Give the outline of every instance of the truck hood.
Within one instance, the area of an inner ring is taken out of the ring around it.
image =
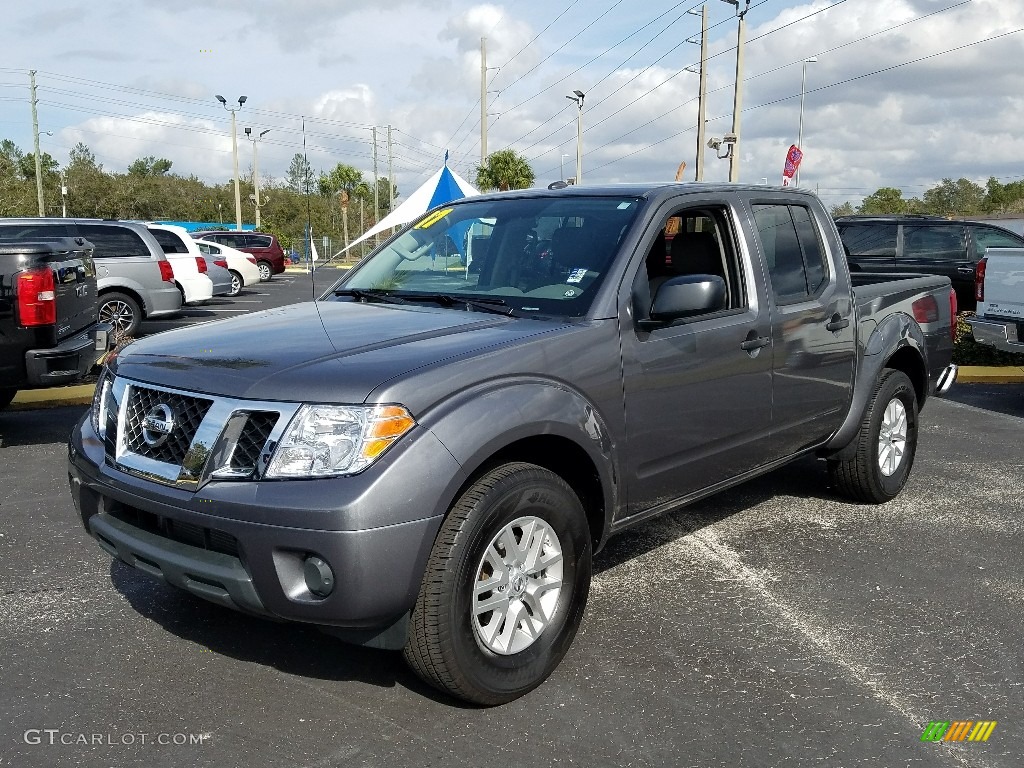
[[[305,402],[362,403],[376,387],[420,367],[436,365],[565,327],[562,323],[432,307],[324,301],[298,304],[162,333],[131,343],[118,357],[113,366],[118,375],[153,384],[216,395],[250,399]]]

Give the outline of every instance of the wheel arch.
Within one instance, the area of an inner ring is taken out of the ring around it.
[[[102,300],[105,295],[111,293],[121,293],[126,295],[133,299],[138,305],[143,316],[143,320],[148,314],[148,309],[142,294],[131,287],[122,285],[108,285],[99,289],[98,294],[99,299]]]

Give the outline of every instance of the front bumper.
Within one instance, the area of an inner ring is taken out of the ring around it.
[[[992,346],[1004,351],[1014,353],[1024,353],[1024,321],[1011,319],[1003,320],[972,318],[967,321],[971,327],[974,338],[980,343]]]
[[[109,351],[113,343],[112,325],[104,323],[97,323],[85,331],[62,341],[55,348],[28,350],[25,354],[27,386],[34,388],[41,388],[72,383],[83,378],[104,354]]]
[[[86,415],[74,429],[69,447],[69,478],[72,495],[85,528],[105,551],[132,567],[204,599],[251,614],[353,630],[367,639],[401,619],[414,606],[425,565],[442,519],[450,482],[458,482],[462,472],[447,452],[437,453],[428,432],[365,473],[353,477],[283,481],[211,481],[194,491],[163,485],[121,470],[105,459],[103,448]],[[313,556],[330,565],[335,585],[326,596],[312,592],[303,566]],[[438,472],[446,454],[451,465]]]

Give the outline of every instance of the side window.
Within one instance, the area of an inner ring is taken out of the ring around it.
[[[206,243],[200,242],[195,242],[200,251],[205,254],[215,254],[220,253],[216,246],[212,246]]]
[[[145,242],[138,234],[129,228],[106,225],[85,225],[79,224],[79,233],[95,245],[94,258],[137,257],[151,257],[150,251]]]
[[[217,237],[217,242],[235,248],[245,248],[249,247],[246,235],[237,235],[229,234],[227,235],[222,235]]]
[[[246,247],[255,248],[269,248],[271,245],[271,239],[265,236],[247,235],[244,238]]]
[[[149,229],[150,232],[155,238],[163,250],[165,254],[187,254],[188,250],[185,244],[177,234],[169,230],[155,229]]]
[[[780,304],[798,302],[815,295],[825,284],[828,274],[817,226],[806,207],[797,205],[762,205],[753,205],[754,216],[775,299]]]
[[[935,261],[939,262],[962,261],[966,259],[965,227],[944,225],[937,226],[921,225],[904,225],[903,258],[924,261]]]
[[[60,237],[71,236],[75,234],[67,224],[38,224],[36,225],[16,225],[0,229],[0,237],[22,239]]]
[[[839,229],[842,240],[850,256],[882,257],[895,258],[897,245],[897,224],[872,223],[866,224],[848,224],[840,225]]]
[[[975,254],[979,259],[985,255],[986,248],[1019,248],[1024,247],[1024,239],[1018,238],[995,228],[975,225],[972,229]]]
[[[737,253],[728,223],[728,213],[723,207],[676,210],[667,217],[645,260],[645,267],[651,301],[664,281],[682,275],[709,275],[722,278],[726,288],[726,310],[736,309],[746,306]]]

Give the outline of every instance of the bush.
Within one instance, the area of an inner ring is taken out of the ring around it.
[[[966,319],[973,316],[974,312],[963,312],[958,314],[957,320],[956,337],[953,353],[953,363],[960,365],[989,366],[1024,366],[1024,354],[1017,354],[1005,352],[994,347],[976,342]]]

